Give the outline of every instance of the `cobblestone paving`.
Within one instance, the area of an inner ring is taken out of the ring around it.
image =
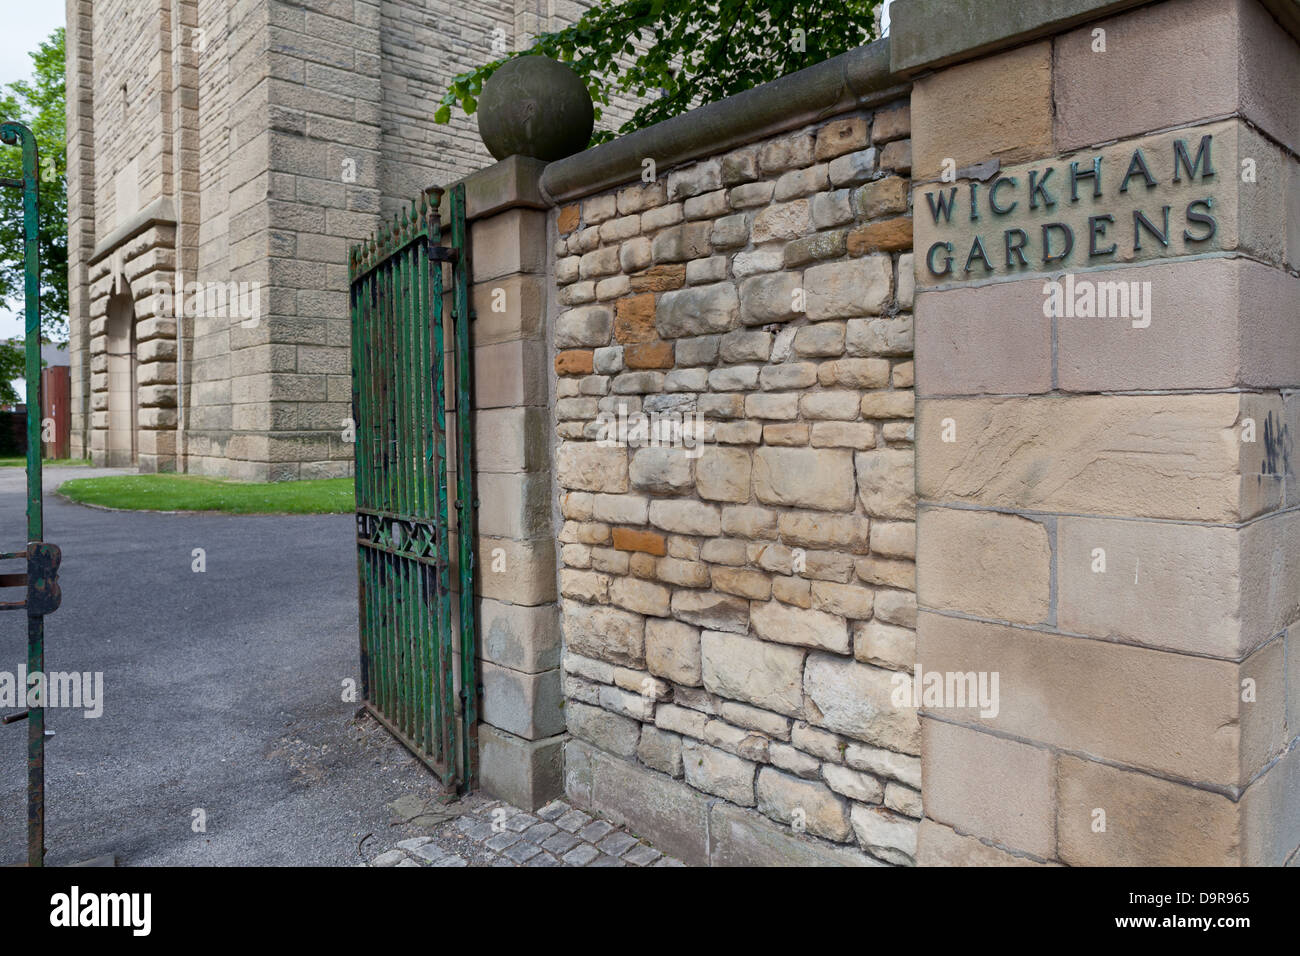
[[[530,813],[476,793],[446,808],[460,813],[456,818],[424,829],[424,834],[403,839],[381,853],[373,843],[364,854],[368,866],[427,866],[450,867],[483,866],[615,866],[684,866],[680,861],[667,856],[628,832],[559,800]]]

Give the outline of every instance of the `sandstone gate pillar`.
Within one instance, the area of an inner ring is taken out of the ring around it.
[[[543,162],[515,155],[466,179],[472,277],[475,488],[477,501],[478,619],[481,681],[480,778],[483,788],[521,808],[534,809],[562,793],[561,765],[565,724],[559,667],[561,647],[550,495],[547,346],[545,340],[547,226],[545,208],[537,186]]]
[[[1300,44],[1295,4],[1240,0],[1178,0],[1141,6],[1097,0],[1029,0],[989,16],[981,3],[904,0],[894,6],[893,71],[912,78],[916,303],[918,679],[922,694],[924,809],[918,863],[1060,863],[1080,865],[1294,863],[1300,838],[1300,491],[1295,478],[1300,426]],[[958,687],[995,689],[989,702],[959,707]],[[947,686],[929,697],[930,674]]]

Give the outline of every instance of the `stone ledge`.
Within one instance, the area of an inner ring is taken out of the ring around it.
[[[122,225],[116,228],[97,243],[87,262],[87,266],[92,266],[124,241],[130,239],[154,225],[175,226],[177,222],[175,208],[170,198],[163,196],[153,201]]]
[[[1062,32],[1089,21],[1104,18],[1144,5],[1151,0],[1022,0],[999,7],[996,16],[990,16],[986,0],[902,0],[891,7],[889,66],[894,76],[901,80],[962,61],[973,59]],[[1300,38],[1300,4],[1295,0],[1260,0],[1262,4],[1290,35]]]
[[[541,193],[554,205],[639,179],[644,158],[652,158],[661,170],[808,125],[860,107],[879,104],[903,95],[908,88],[890,73],[890,40],[885,38],[738,94],[703,106],[548,165],[541,177]]]
[[[471,174],[463,180],[466,190],[466,219],[471,220],[485,218],[499,212],[514,208],[547,209],[548,205],[539,188],[539,182],[546,165],[543,161],[528,157],[515,155]]]
[[[1112,15],[1145,4],[1150,0],[1022,0],[999,7],[996,16],[991,16],[986,0],[903,0],[892,6],[890,11],[891,69],[900,76],[914,77],[920,73],[985,55],[1065,31],[1087,21]]]

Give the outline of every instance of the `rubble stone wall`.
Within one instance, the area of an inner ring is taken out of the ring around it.
[[[754,862],[764,846],[787,861],[910,864],[921,814],[919,722],[915,711],[892,705],[895,678],[912,670],[915,624],[910,113],[905,99],[873,111],[859,110],[690,163],[554,211],[555,470],[561,516],[558,572],[565,646],[566,788],[571,799],[629,823],[687,860]]]

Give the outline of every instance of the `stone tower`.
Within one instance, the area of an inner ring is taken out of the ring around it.
[[[449,183],[491,162],[470,119],[438,127],[431,116],[450,77],[527,41],[528,34],[576,20],[587,4],[556,0],[480,0],[471,5],[431,0],[68,0],[68,125],[70,324],[74,453],[101,463],[263,480],[349,475],[353,449],[341,438],[351,399],[346,249],[426,186]],[[627,111],[614,109],[609,121],[619,123]]]

